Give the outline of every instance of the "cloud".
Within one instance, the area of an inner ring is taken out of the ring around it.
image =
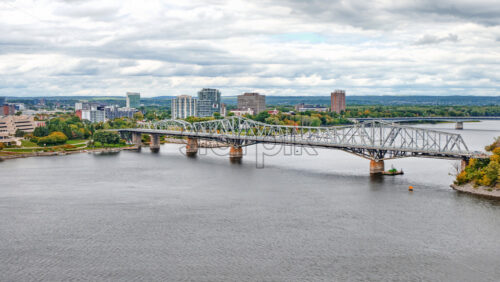
[[[225,95],[234,95],[253,88],[269,95],[328,95],[332,89],[345,88],[349,94],[457,94],[498,95],[500,66],[497,18],[498,8],[486,0],[460,1],[339,1],[258,0],[254,1],[232,0],[144,1],[139,4],[135,1],[19,0],[0,3],[0,95],[75,95],[83,93],[98,95],[121,95],[129,89],[140,89],[145,96],[186,94],[203,87],[219,87]]]
[[[448,41],[449,42],[459,42],[458,35],[454,34],[449,34],[446,36],[441,37],[437,36],[431,35],[426,34],[416,41],[415,44],[418,45],[437,44]]]

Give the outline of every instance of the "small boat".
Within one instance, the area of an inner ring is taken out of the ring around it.
[[[402,169],[398,171],[398,170],[393,167],[390,170],[386,171],[383,172],[383,175],[403,175],[404,173]]]

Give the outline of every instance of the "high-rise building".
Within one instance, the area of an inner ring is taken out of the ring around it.
[[[250,108],[254,113],[255,114],[257,114],[263,111],[265,111],[265,95],[261,95],[257,93],[244,93],[243,95],[239,95],[237,98],[238,102],[238,109],[243,109],[245,110]]]
[[[0,106],[3,106],[5,104],[6,98],[4,97],[0,97]]]
[[[101,105],[93,105],[88,109],[81,110],[81,116],[82,120],[88,120],[93,123],[98,122],[104,122],[105,120],[105,106]]]
[[[171,115],[173,119],[183,119],[192,116],[197,116],[197,110],[198,106],[197,99],[192,97],[193,96],[185,95],[181,95],[171,100]]]
[[[198,92],[198,117],[212,117],[215,112],[220,113],[221,103],[221,93],[219,90],[215,89],[204,88]]]
[[[2,114],[5,116],[14,115],[16,113],[16,109],[14,104],[5,104],[1,107],[2,109]]]
[[[139,108],[140,104],[140,93],[128,92],[126,94],[126,107],[129,108]]]
[[[335,91],[331,93],[331,111],[339,114],[346,109],[345,98],[345,90],[335,90]]]

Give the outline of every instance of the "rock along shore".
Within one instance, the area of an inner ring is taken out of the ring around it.
[[[500,189],[499,189],[492,187],[485,187],[481,186],[474,188],[473,184],[467,183],[469,184],[459,185],[453,184],[449,186],[455,190],[462,192],[476,195],[495,199],[500,199]]]
[[[136,150],[136,147],[123,147],[119,148],[106,148],[90,149],[86,149],[71,151],[65,151],[43,152],[37,152],[17,154],[5,155],[0,156],[0,161],[12,159],[23,158],[33,157],[52,156],[60,156],[73,154],[84,153],[109,153],[118,152],[124,150]]]

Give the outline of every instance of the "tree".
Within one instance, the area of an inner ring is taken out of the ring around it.
[[[134,112],[133,118],[136,120],[142,120],[144,119],[144,115],[140,112],[136,112],[135,114]]]
[[[68,139],[66,135],[64,133],[56,131],[57,132],[53,132],[47,136],[39,138],[37,143],[39,146],[56,145],[64,144]]]
[[[103,144],[118,144],[120,143],[120,139],[119,135],[115,132],[112,132],[100,130],[96,132],[95,133],[93,137],[94,142],[99,142]]]
[[[20,129],[17,129],[15,133],[15,137],[24,137],[25,133],[25,132]]]
[[[39,137],[44,137],[49,135],[50,134],[49,130],[46,126],[42,126],[40,127],[36,127],[33,133],[34,136]]]
[[[256,115],[255,120],[261,122],[265,122],[265,121],[269,116],[270,118],[270,114],[266,111],[263,111]]]

